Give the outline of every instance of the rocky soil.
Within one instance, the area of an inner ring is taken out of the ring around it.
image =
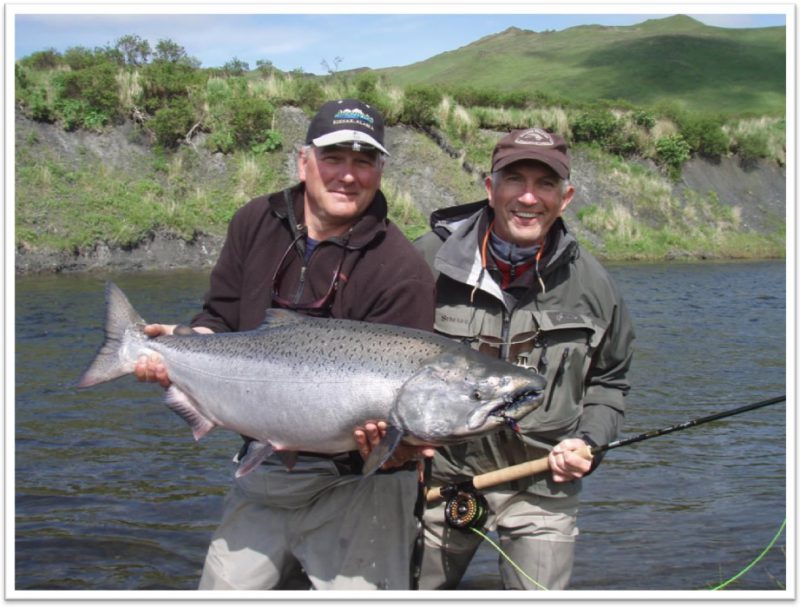
[[[384,183],[408,195],[425,215],[438,208],[484,198],[480,169],[465,165],[462,158],[443,147],[436,137],[405,126],[387,128],[387,145],[392,154],[385,172]],[[224,234],[205,234],[190,242],[165,234],[156,234],[133,249],[111,248],[100,243],[94,250],[73,254],[16,249],[15,270],[17,274],[44,272],[168,270],[182,268],[202,269],[212,266],[223,242]],[[725,158],[717,163],[695,158],[684,166],[682,182],[674,187],[678,197],[689,188],[702,195],[713,190],[721,203],[739,208],[744,226],[753,231],[772,231],[775,218],[785,215],[786,185],[785,168],[766,161],[745,169],[734,158]],[[149,142],[135,125],[127,123],[100,134],[80,131],[67,133],[57,126],[33,122],[17,116],[15,123],[16,146],[27,145],[34,133],[38,145],[44,144],[68,162],[83,163],[88,156],[97,159],[115,170],[133,172],[145,171],[151,164]],[[576,196],[566,215],[566,222],[586,242],[598,242],[598,237],[581,228],[575,214],[583,205],[617,201],[632,209],[637,205],[633,196],[580,153],[573,153],[573,173]],[[296,150],[305,135],[308,119],[300,109],[286,107],[277,112],[276,128],[283,133],[286,156],[285,170],[289,181],[296,179]],[[202,147],[202,135],[191,144],[199,158],[200,174],[210,179],[230,169],[225,155],[210,153]]]

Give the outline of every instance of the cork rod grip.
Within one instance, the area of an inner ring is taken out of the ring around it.
[[[480,490],[547,471],[549,469],[548,456],[544,457],[494,471],[475,476],[472,480],[472,484],[476,490]],[[429,503],[444,498],[441,494],[441,487],[433,487],[427,491],[426,498]],[[587,446],[579,451],[580,455],[587,459],[592,459],[591,448]]]

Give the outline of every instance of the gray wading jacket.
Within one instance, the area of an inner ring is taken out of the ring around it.
[[[490,256],[484,271],[480,247],[493,213],[485,200],[480,202],[435,212],[430,220],[433,230],[414,242],[434,271],[437,283],[436,331],[519,365],[534,368],[548,380],[543,405],[520,421],[521,431],[531,440],[525,443],[510,428],[469,443],[439,448],[433,462],[433,483],[438,484],[458,482],[482,473],[542,457],[561,439],[583,437],[591,444],[604,444],[616,438],[624,415],[625,397],[630,388],[627,377],[632,354],[633,326],[622,297],[604,267],[576,241],[560,218],[550,231],[539,266],[521,274],[503,291]],[[573,495],[580,490],[580,481],[556,483],[545,473],[497,487],[551,496]]]

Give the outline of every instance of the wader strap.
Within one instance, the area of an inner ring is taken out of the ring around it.
[[[414,515],[416,519],[417,533],[412,551],[410,575],[410,588],[413,590],[419,590],[419,582],[424,551],[424,530],[423,519],[426,507],[427,486],[431,475],[432,465],[432,458],[425,458],[422,477],[419,481],[418,490],[418,494],[414,510]]]

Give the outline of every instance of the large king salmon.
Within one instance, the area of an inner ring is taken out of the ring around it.
[[[145,323],[116,284],[107,282],[105,340],[93,362],[79,380],[78,387],[88,387],[132,373],[138,357],[156,352],[163,358],[172,384],[166,395],[167,406],[189,423],[197,440],[216,427],[228,428],[261,443],[241,463],[236,476],[247,473],[275,451],[290,465],[297,451],[336,453],[356,449],[354,429],[368,421],[386,420],[388,427],[386,436],[364,464],[364,475],[373,472],[387,460],[401,440],[411,444],[437,446],[461,441],[493,431],[522,417],[540,406],[545,380],[536,373],[480,353],[450,339],[424,331],[359,321],[314,318],[281,309],[268,309],[263,325],[257,330],[231,333],[176,335],[150,338],[143,333]]]

